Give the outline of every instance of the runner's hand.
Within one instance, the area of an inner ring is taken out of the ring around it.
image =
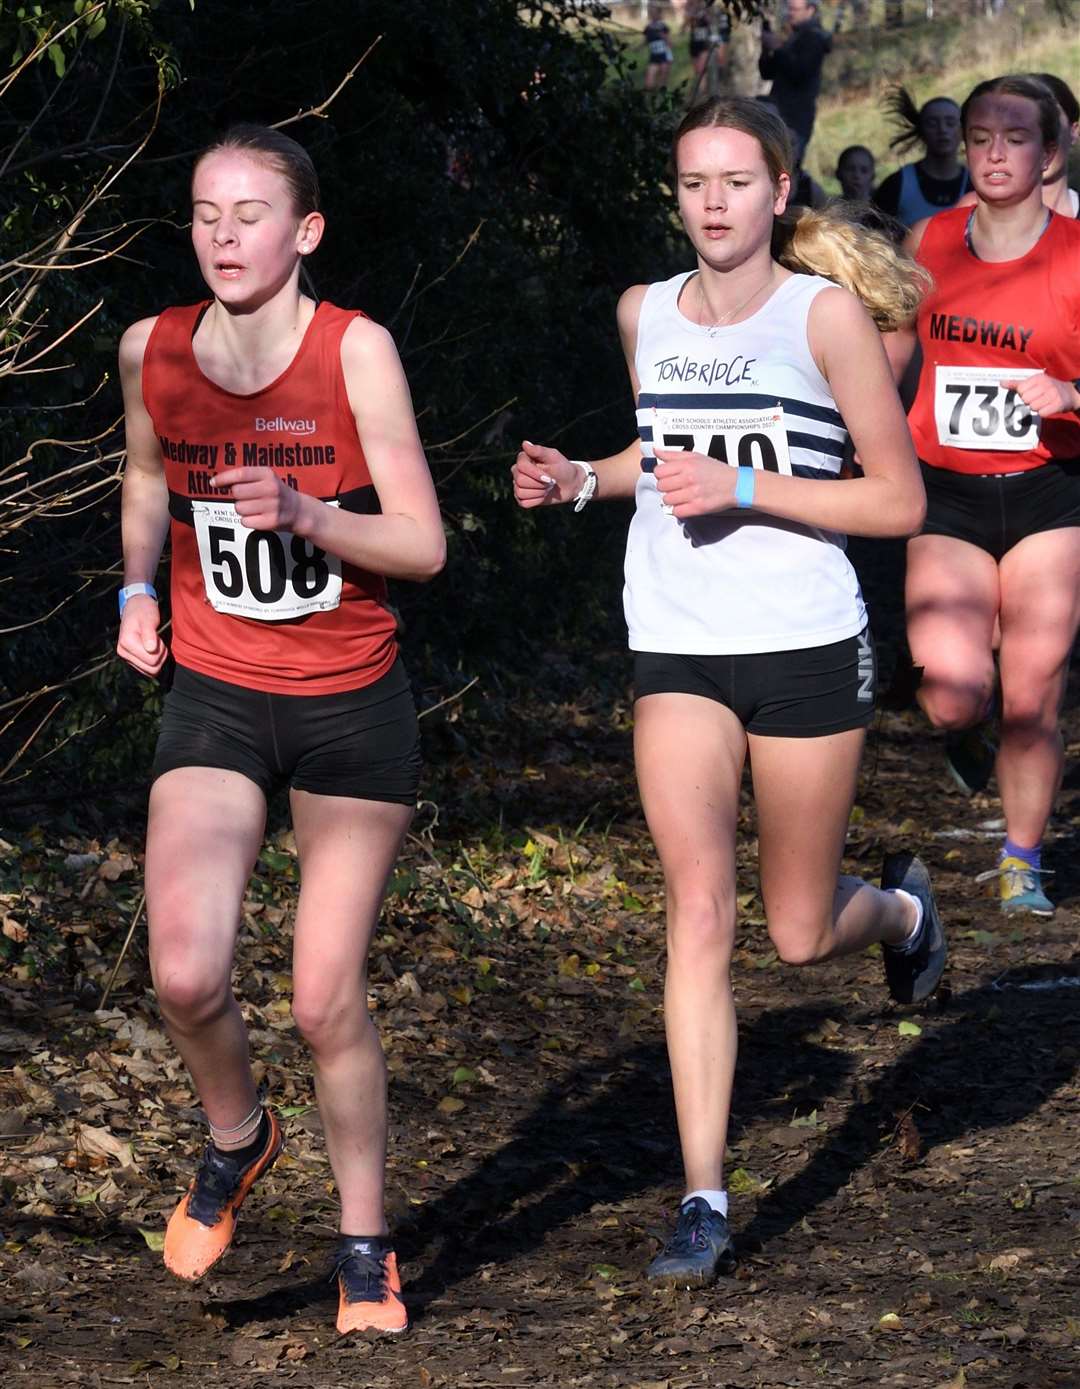
[[[1059,380],[1042,372],[1020,380],[1002,381],[1003,388],[1015,390],[1024,404],[1041,416],[1050,416],[1069,412],[1078,408],[1077,389],[1072,383]]]
[[[235,504],[237,515],[245,527],[258,530],[296,531],[302,505],[300,493],[286,485],[270,468],[249,465],[227,469],[210,479],[214,488]]]
[[[580,492],[586,476],[582,470],[572,463],[558,450],[524,441],[512,469],[515,499],[520,506],[527,509],[543,505],[557,505],[574,500]]]
[[[656,448],[654,453],[658,461],[654,474],[663,504],[680,520],[724,511],[735,506],[734,490],[737,479],[737,469],[700,454],[688,451]]]
[[[127,599],[121,619],[116,653],[137,671],[152,678],[158,675],[168,654],[167,646],[159,634],[160,610],[157,601],[146,594],[137,594]]]

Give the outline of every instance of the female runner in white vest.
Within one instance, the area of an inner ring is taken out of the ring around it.
[[[874,658],[858,581],[844,553],[844,532],[894,538],[919,530],[925,494],[877,326],[893,329],[912,317],[925,282],[881,237],[804,210],[784,259],[857,285],[874,318],[853,293],[811,273],[792,273],[770,253],[775,221],[785,210],[792,164],[787,132],[777,116],[749,98],[703,102],[686,115],[674,140],[679,209],[698,267],[667,282],[627,289],[618,306],[618,322],[637,407],[639,438],[617,455],[588,466],[526,441],[513,468],[515,496],[523,508],[618,496],[637,498],[626,554],[625,606],[635,660],[635,762],[645,813],[663,865],[667,890],[666,1028],[687,1189],[672,1239],[649,1266],[648,1276],[678,1283],[706,1282],[734,1265],[722,1174],[737,1038],[729,971],[736,919],[735,846],[741,774],[749,753],[757,808],[761,889],[772,942],[785,962],[804,965],[883,944],[890,992],[901,1002],[927,998],[941,978],[946,949],[926,869],[910,855],[891,856],[880,890],[857,878],[838,877],[865,733],[873,708]],[[858,452],[863,476],[842,477],[848,431]]]

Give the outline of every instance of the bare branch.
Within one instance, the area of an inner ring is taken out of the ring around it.
[[[378,35],[363,54],[349,70],[333,92],[319,104],[302,111],[291,117],[274,124],[272,128],[279,129],[309,117],[325,118],[327,109],[346,86],[382,39],[383,35]]]

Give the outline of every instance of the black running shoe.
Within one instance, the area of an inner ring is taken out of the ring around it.
[[[672,1237],[647,1268],[646,1277],[651,1280],[660,1280],[679,1285],[701,1285],[713,1283],[719,1274],[730,1274],[734,1269],[736,1260],[733,1241],[726,1217],[712,1209],[703,1197],[694,1197],[682,1205]]]
[[[954,782],[965,795],[972,795],[985,789],[995,766],[997,748],[990,734],[991,724],[988,720],[963,731],[945,734],[945,756],[946,766]]]
[[[941,980],[947,956],[946,941],[934,898],[929,873],[920,859],[909,853],[886,855],[881,880],[881,888],[900,888],[917,898],[922,904],[923,914],[919,942],[915,949],[907,952],[886,944],[883,949],[886,979],[891,997],[899,1003],[921,1002],[933,994]]]

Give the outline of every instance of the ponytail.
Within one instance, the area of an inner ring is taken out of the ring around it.
[[[788,270],[822,276],[850,291],[861,301],[882,333],[909,326],[932,282],[929,273],[895,245],[886,235],[851,222],[834,208],[819,211],[801,207],[796,215],[777,218],[774,226],[773,255]]]

